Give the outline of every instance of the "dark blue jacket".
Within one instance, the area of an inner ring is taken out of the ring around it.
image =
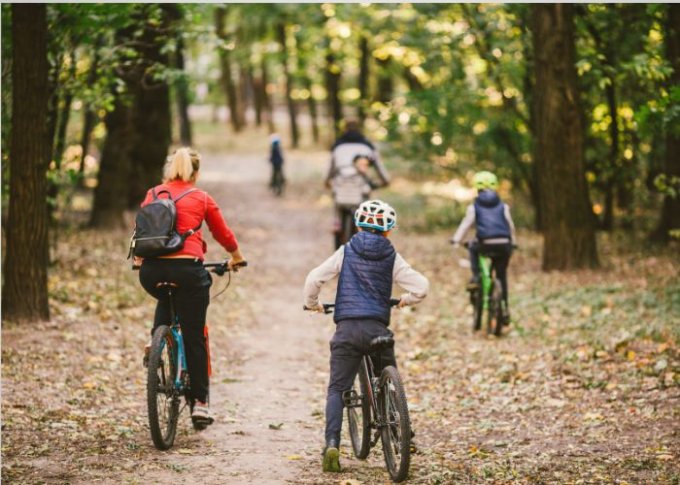
[[[363,144],[367,146],[372,149],[374,149],[374,145],[361,133],[357,131],[346,131],[337,139],[331,149],[332,150],[336,148],[339,145],[346,143],[358,143]]]
[[[279,168],[282,166],[284,161],[280,145],[280,142],[273,142],[271,146],[271,150],[270,161],[274,167]]]
[[[493,238],[511,237],[511,233],[510,226],[505,216],[505,205],[495,191],[491,190],[482,190],[475,200],[474,205],[475,211],[476,233],[478,240]]]
[[[393,270],[396,253],[389,239],[381,235],[365,231],[355,234],[344,248],[344,257],[338,283],[335,304],[334,322],[338,322],[346,319],[375,319],[389,326],[390,320],[390,301],[392,286]]]

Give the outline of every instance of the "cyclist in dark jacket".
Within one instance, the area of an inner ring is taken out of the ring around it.
[[[278,134],[272,134],[270,138],[271,142],[271,147],[269,160],[272,167],[272,173],[270,183],[270,187],[274,190],[280,192],[284,183],[284,178],[282,168],[284,163],[284,159],[282,151],[280,138]]]
[[[466,215],[452,238],[453,244],[458,246],[472,226],[476,225],[476,237],[469,245],[470,262],[473,275],[468,285],[468,289],[475,289],[479,283],[479,255],[480,251],[491,256],[498,277],[502,286],[504,304],[503,309],[504,323],[509,323],[510,317],[509,312],[508,297],[507,269],[515,239],[515,229],[508,205],[502,202],[496,190],[498,186],[498,181],[495,175],[486,171],[475,173],[473,184],[478,191],[478,195],[472,204],[467,208]]]
[[[355,214],[355,223],[359,230],[348,243],[342,246],[327,260],[308,274],[304,290],[304,305],[307,310],[323,312],[323,308],[318,299],[320,289],[325,282],[339,275],[334,318],[337,327],[331,342],[330,376],[326,407],[326,422],[323,470],[339,472],[339,448],[343,406],[342,392],[350,390],[362,359],[372,339],[379,336],[393,336],[388,328],[390,321],[390,298],[393,281],[407,292],[401,295],[399,306],[412,305],[420,302],[428,292],[429,282],[423,275],[412,269],[395,250],[388,238],[390,231],[396,224],[396,214],[393,208],[378,199],[362,202]],[[396,365],[393,348],[380,355],[383,366]]]

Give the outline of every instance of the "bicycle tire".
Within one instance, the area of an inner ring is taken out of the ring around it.
[[[385,461],[388,472],[393,481],[399,483],[407,478],[410,464],[411,429],[405,392],[397,369],[392,366],[388,366],[383,369],[380,379],[379,411],[385,424],[381,429],[381,436]]]
[[[348,211],[343,212],[342,228],[341,245],[347,243],[351,238],[353,234],[352,233],[354,222],[352,214]]]
[[[497,278],[493,280],[492,287],[489,298],[488,314],[487,319],[487,333],[492,334],[498,337],[502,334],[503,319],[501,303],[502,301],[502,288],[499,280]]]
[[[482,325],[483,303],[483,298],[482,300],[480,289],[476,289],[470,292],[471,302],[473,310],[473,331],[475,332],[480,330]]]
[[[371,405],[368,398],[368,378],[363,363],[362,363],[353,387],[356,391],[357,383],[360,391],[361,405],[361,417],[358,416],[357,408],[347,408],[348,425],[351,443],[355,457],[359,459],[366,459],[370,452],[371,416]]]
[[[173,350],[174,343],[169,326],[158,326],[154,332],[149,356],[147,380],[147,403],[150,431],[153,443],[159,450],[167,450],[173,446],[176,433],[180,402],[179,397],[175,391],[174,384],[176,369],[173,359]]]

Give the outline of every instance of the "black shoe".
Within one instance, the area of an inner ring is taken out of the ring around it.
[[[511,317],[509,311],[509,310],[506,304],[502,304],[502,322],[504,326],[509,326],[511,321]]]
[[[479,278],[473,276],[469,281],[467,284],[466,289],[469,291],[474,291],[478,289],[479,287]]]
[[[323,471],[337,473],[341,472],[341,469],[339,461],[339,446],[336,440],[332,439],[330,441],[329,439],[323,452]]]

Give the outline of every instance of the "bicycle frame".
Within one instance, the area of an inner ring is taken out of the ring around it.
[[[492,284],[492,274],[493,264],[491,258],[483,255],[479,254],[478,260],[479,262],[482,297],[483,309],[488,311],[489,303],[488,302]]]
[[[373,448],[377,443],[380,438],[380,433],[381,429],[388,425],[385,417],[379,407],[378,402],[378,396],[381,392],[378,383],[380,378],[376,374],[372,359],[370,355],[363,355],[360,372],[365,372],[368,377],[369,386],[367,390],[368,394],[367,397],[371,406],[372,416],[371,428],[375,429],[375,434],[373,438],[370,442],[370,447]],[[377,353],[378,366],[381,367],[381,354]]]
[[[186,357],[180,323],[174,307],[174,302],[172,296],[172,289],[169,289],[168,294],[170,305],[170,312],[172,324],[170,328],[174,344],[172,351],[177,371],[175,374],[175,379],[174,386],[180,395],[184,390],[187,372],[187,368]]]

